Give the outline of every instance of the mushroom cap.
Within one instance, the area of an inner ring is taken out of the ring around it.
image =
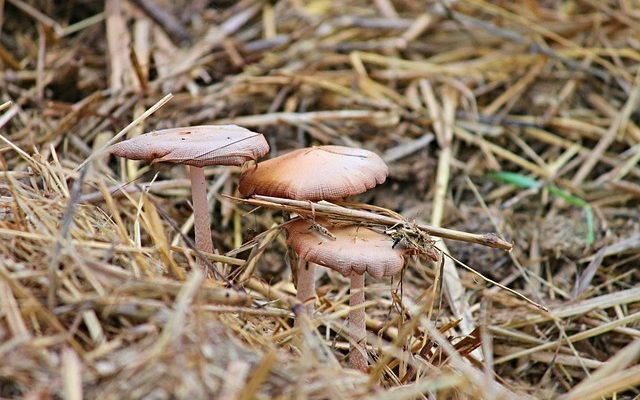
[[[317,222],[328,229],[335,236],[335,240],[314,230],[313,225],[304,220],[296,220],[284,226],[288,232],[287,244],[297,252],[304,260],[336,270],[345,276],[350,276],[353,271],[359,274],[367,272],[376,279],[393,275],[400,271],[405,263],[402,250],[393,248],[393,240],[388,236],[358,225],[336,225],[318,218]]]
[[[254,160],[265,155],[269,151],[269,147],[263,135],[235,125],[204,125],[199,126],[172,128],[150,132],[110,146],[109,150],[112,154],[125,158],[135,160],[145,160],[153,162],[167,162],[202,167],[212,165],[234,165],[239,166],[249,160]]]
[[[257,164],[257,166],[244,171],[240,179],[239,191],[244,196],[249,196],[255,194],[301,200],[335,200],[364,192],[384,182],[388,174],[388,168],[384,161],[376,154],[364,149],[330,145],[299,149]]]

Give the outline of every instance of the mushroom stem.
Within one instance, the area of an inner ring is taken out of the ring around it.
[[[360,370],[366,373],[368,365],[365,347],[366,343],[365,311],[364,307],[358,307],[365,302],[364,285],[365,278],[364,274],[360,274],[353,272],[351,274],[350,301],[349,303],[352,309],[349,315],[349,331],[351,343],[349,357],[349,364],[351,368]]]
[[[315,264],[311,262],[307,262],[301,257],[299,256],[297,270],[297,299],[303,304],[304,312],[309,316],[314,312],[315,292]]]
[[[211,226],[211,220],[208,208],[206,180],[205,181],[204,168],[199,167],[190,166],[190,174],[192,190],[192,197],[194,216],[195,243],[198,250],[203,252],[212,253],[213,249]],[[198,259],[198,264],[208,277],[206,269],[206,264],[204,260]]]

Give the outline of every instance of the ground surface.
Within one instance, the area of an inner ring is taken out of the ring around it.
[[[0,108],[0,314],[0,396],[4,398],[337,398],[603,398],[618,392],[617,399],[638,397],[640,341],[640,113],[640,5],[633,1],[344,1],[79,1],[71,2],[0,0],[0,104]],[[367,283],[367,309],[371,370],[368,376],[346,368],[345,316],[348,312],[348,280],[329,270],[318,278],[316,313],[310,325],[293,328],[294,288],[284,234],[272,228],[283,221],[283,212],[237,204],[224,196],[235,196],[240,168],[208,168],[215,246],[226,257],[208,256],[225,278],[207,279],[192,273],[196,258],[187,240],[192,234],[190,191],[185,167],[119,161],[98,151],[137,118],[141,122],[125,131],[128,138],[157,128],[231,122],[265,134],[271,146],[271,157],[305,145],[334,144],[362,147],[379,153],[391,167],[387,183],[352,200],[386,208],[418,223],[478,233],[493,232],[515,244],[512,253],[451,239],[436,245],[477,271],[549,309],[548,313],[446,259],[439,266],[426,257],[411,257],[402,276]],[[164,98],[163,105],[148,116],[144,113]]]

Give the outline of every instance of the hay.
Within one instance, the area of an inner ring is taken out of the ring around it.
[[[60,2],[9,0],[0,3],[0,351],[0,398],[474,398],[633,398],[639,396],[640,318],[640,166],[640,51],[638,2],[557,1],[549,2],[426,1],[201,1],[123,0]],[[201,254],[190,241],[193,223],[185,168],[121,161],[104,154],[107,144],[150,130],[208,123],[235,123],[265,133],[275,154],[317,143],[360,146],[380,153],[391,167],[388,183],[339,205],[236,198],[238,168],[208,168],[210,205],[215,221],[214,244],[224,254]],[[322,271],[317,286],[316,315],[294,327],[297,304],[290,266],[294,261],[280,233],[284,210],[367,224],[414,245],[420,255],[432,241],[452,255],[434,263],[427,257],[412,257],[400,278],[367,283],[369,376],[346,368],[348,281],[332,271]],[[207,280],[195,267],[201,257],[219,278]],[[479,272],[459,268],[455,258]]]

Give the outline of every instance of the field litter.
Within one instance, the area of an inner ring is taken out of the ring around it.
[[[442,398],[465,399],[515,398],[630,399],[640,395],[640,166],[640,47],[638,2],[557,1],[489,2],[482,0],[438,1],[200,1],[122,0],[61,2],[9,0],[0,3],[0,328],[0,396],[4,398]],[[290,266],[296,264],[280,229],[288,206],[309,214],[306,204],[284,205],[265,198],[239,199],[236,190],[240,168],[211,167],[206,170],[217,254],[199,254],[191,242],[193,222],[188,175],[183,167],[112,159],[104,150],[107,144],[151,130],[194,125],[234,123],[266,134],[273,156],[304,146],[330,144],[362,147],[380,154],[392,171],[386,183],[345,203],[325,205],[334,218],[363,223],[364,212],[371,214],[367,224],[403,229],[407,241],[426,233],[451,257],[411,257],[400,277],[366,282],[369,375],[347,369],[348,280],[326,269],[318,277],[316,312],[310,320],[299,314]],[[201,257],[216,276],[207,280],[196,266]]]

